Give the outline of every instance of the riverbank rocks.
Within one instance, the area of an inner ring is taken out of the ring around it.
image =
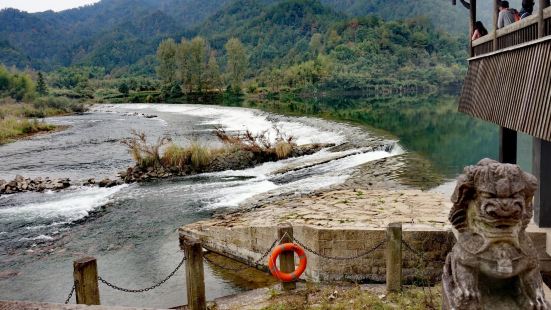
[[[119,179],[115,180],[112,180],[108,178],[105,178],[98,183],[98,186],[101,188],[110,188],[116,186],[121,185],[124,183],[123,181]]]
[[[47,190],[58,191],[67,188],[71,186],[70,179],[66,178],[60,179],[54,179],[38,177],[33,179],[17,175],[13,180],[9,181],[4,180],[0,180],[0,195],[7,194],[11,194],[21,192],[29,192],[27,191],[42,192]]]

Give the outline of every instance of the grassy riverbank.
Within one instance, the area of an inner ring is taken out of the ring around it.
[[[271,290],[272,296],[270,300],[270,305],[261,309],[266,310],[285,310],[326,309],[403,309],[414,310],[441,309],[441,295],[440,288],[425,289],[416,287],[409,287],[404,289],[403,292],[387,294],[382,286],[360,286],[342,287],[322,286],[312,284],[305,290],[292,294]]]
[[[434,287],[420,287],[404,286],[402,292],[388,294],[384,285],[375,284],[357,285],[345,283],[331,285],[315,283],[298,283],[296,291],[282,291],[278,285],[267,288],[259,289],[215,300],[212,306],[215,309],[247,309],[280,310],[332,309],[336,310],[355,309],[371,309],[382,310],[393,309],[416,310],[427,310],[440,309],[442,296],[440,283]]]
[[[0,145],[12,142],[19,139],[24,138],[40,133],[49,132],[62,129],[61,127],[46,123],[42,118],[47,117],[71,114],[76,112],[80,112],[85,110],[83,105],[73,103],[65,98],[40,98],[35,100],[33,104],[27,103],[18,103],[12,100],[4,99],[0,101]]]

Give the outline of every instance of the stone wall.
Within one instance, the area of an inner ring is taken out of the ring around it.
[[[251,265],[262,256],[277,237],[277,227],[272,226],[260,227],[230,227],[213,226],[203,227],[199,225],[193,224],[180,229],[181,238],[187,236],[201,240],[205,248],[220,254]],[[315,227],[298,225],[293,227],[294,237],[312,250],[325,256],[352,257],[366,252],[372,249],[385,239],[385,230],[357,229],[323,229]],[[381,247],[364,257],[351,260],[339,260],[327,259],[307,252],[308,265],[304,278],[315,281],[327,281],[346,280],[360,282],[385,282],[385,245]],[[424,253],[425,261],[404,248],[403,274],[407,283],[416,278],[428,276],[432,279],[437,279],[441,272],[442,264],[446,255],[453,245],[454,241],[453,235],[449,232],[443,231],[406,231],[402,234],[404,239],[414,250]],[[259,267],[265,267],[268,259],[264,259]]]
[[[212,225],[208,221],[197,223],[182,227],[180,233],[181,238],[190,237],[201,240],[205,248],[220,254],[251,265],[260,258],[277,238],[277,227],[273,226],[251,227],[240,226],[234,227]],[[416,230],[408,229],[405,223],[403,234],[403,240],[415,250],[423,254],[423,259],[416,255],[403,246],[403,277],[405,283],[430,279],[431,282],[439,281],[446,256],[455,243],[455,239],[451,231],[439,230]],[[295,225],[293,229],[294,237],[306,246],[316,252],[326,256],[352,257],[372,249],[378,244],[385,239],[386,234],[385,230],[377,229],[328,229],[307,225]],[[370,254],[361,258],[350,260],[337,260],[322,258],[307,251],[308,266],[303,278],[312,281],[339,281],[344,280],[358,282],[385,282],[385,245]],[[550,270],[549,257],[545,252],[546,234],[541,232],[529,233],[541,255],[542,271]],[[263,259],[257,267],[266,269],[267,259]]]

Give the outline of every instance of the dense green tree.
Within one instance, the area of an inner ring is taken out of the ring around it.
[[[240,40],[236,38],[231,38],[226,44],[225,46],[227,54],[227,60],[226,73],[228,77],[231,87],[233,91],[237,91],[241,89],[241,86],[244,79],[247,68],[248,62],[246,52],[244,47]]]
[[[205,85],[208,90],[219,90],[222,86],[222,79],[220,69],[216,57],[216,53],[213,51],[211,51],[205,72]]]
[[[199,92],[203,90],[204,84],[204,80],[207,63],[206,64],[207,50],[208,48],[207,43],[204,38],[200,37],[196,37],[192,39],[191,44],[190,67],[191,87],[192,91],[194,89]]]
[[[177,73],[176,75],[181,84],[183,88],[188,90],[190,92],[192,91],[191,74],[192,70],[191,65],[192,60],[191,57],[191,42],[188,40],[183,38],[178,45],[176,57],[177,59]]]
[[[159,64],[157,68],[157,74],[160,79],[165,83],[170,83],[176,80],[176,76],[177,60],[176,61],[177,45],[173,39],[166,39],[161,42],[157,50],[157,58]]]
[[[129,87],[127,83],[123,82],[119,85],[118,89],[120,93],[126,96],[128,96],[130,88]]]
[[[29,75],[24,73],[16,72],[13,73],[8,70],[0,63],[0,98],[6,97],[10,97],[18,101],[32,99],[35,95],[35,85]]]
[[[321,53],[323,48],[322,41],[322,35],[319,33],[314,33],[311,38],[310,41],[309,45],[311,52],[315,58],[319,53]]]
[[[38,94],[43,96],[48,94],[48,90],[45,81],[44,76],[41,71],[38,74],[38,78],[37,83],[36,90]]]

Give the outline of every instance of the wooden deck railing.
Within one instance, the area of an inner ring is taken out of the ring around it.
[[[493,44],[494,35],[497,39],[497,50],[502,49],[517,45],[538,39],[538,21],[539,17],[536,14],[501,29],[498,29],[496,33],[492,32],[487,35],[472,42],[472,44],[474,51],[474,55],[477,56],[489,53],[493,51]],[[551,35],[551,7],[544,10],[545,30],[545,35]]]

